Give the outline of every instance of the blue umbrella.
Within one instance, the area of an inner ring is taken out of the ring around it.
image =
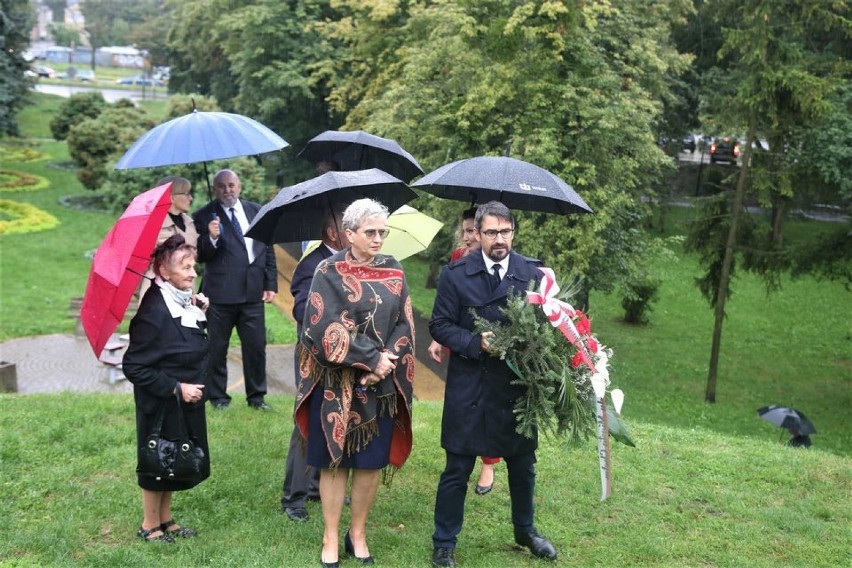
[[[475,203],[483,203],[494,200],[499,201],[511,209],[560,214],[581,213],[592,213],[591,209],[573,188],[557,176],[539,166],[510,157],[481,156],[449,163],[431,172],[411,185],[439,197]]]
[[[206,112],[194,110],[189,114],[163,123],[143,134],[127,151],[116,164],[115,169],[128,169],[196,163],[229,158],[262,154],[279,150],[289,145],[286,141],[262,124],[246,116],[221,112]]]
[[[289,145],[286,141],[264,125],[246,116],[222,112],[205,112],[194,109],[191,113],[156,126],[138,138],[119,160],[115,166],[118,170],[186,164],[203,162],[209,194],[210,188],[206,165],[207,161],[262,154],[279,150]]]

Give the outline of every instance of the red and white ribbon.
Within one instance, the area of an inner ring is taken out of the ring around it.
[[[544,313],[552,325],[558,328],[567,339],[577,348],[583,363],[587,365],[590,370],[594,372],[595,368],[584,341],[573,322],[572,318],[578,313],[571,305],[556,298],[559,288],[552,269],[539,267],[538,268],[544,275],[539,284],[539,292],[527,291],[528,302],[534,305],[541,305]]]

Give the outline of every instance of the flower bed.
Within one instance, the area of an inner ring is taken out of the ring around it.
[[[23,191],[30,191],[39,190],[47,188],[50,184],[49,180],[43,177],[14,170],[1,169],[0,172],[0,192]]]
[[[0,235],[7,234],[19,234],[35,232],[50,229],[55,227],[59,224],[59,220],[52,215],[30,204],[0,199],[0,214],[13,218],[11,219],[0,219]]]

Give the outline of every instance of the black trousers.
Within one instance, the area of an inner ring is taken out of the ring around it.
[[[282,491],[281,507],[304,508],[306,499],[312,499],[319,498],[319,470],[308,465],[306,458],[306,449],[297,428],[294,424],[285,465],[285,474]],[[298,349],[294,361],[295,370],[294,379],[295,386],[298,393],[300,378],[299,372]]]
[[[238,304],[211,304],[207,310],[208,328],[208,336],[210,351],[208,371],[207,398],[213,402],[229,402],[231,398],[227,391],[227,351],[232,331],[236,327],[242,348],[243,369],[246,397],[249,403],[262,401],[267,391],[265,309],[263,301]]]
[[[446,451],[446,466],[440,478],[437,492],[434,517],[435,529],[433,536],[433,547],[455,548],[458,535],[461,531],[464,518],[464,507],[469,479],[478,457],[456,454]],[[534,522],[535,454],[529,453],[503,458],[507,466],[511,506],[511,519],[514,527],[525,531],[532,530]]]

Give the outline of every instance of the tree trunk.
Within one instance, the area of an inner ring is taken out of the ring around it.
[[[725,252],[722,265],[715,309],[715,319],[710,358],[708,378],[705,395],[705,402],[716,403],[716,388],[723,321],[725,316],[725,305],[732,267],[735,260],[734,255],[738,226],[744,203],[752,149],[752,143],[755,137],[754,118],[750,121],[740,173],[738,179],[731,211],[731,221],[726,241]]]

